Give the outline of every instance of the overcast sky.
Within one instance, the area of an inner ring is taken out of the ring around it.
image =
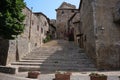
[[[56,13],[55,9],[57,9],[62,3],[63,2],[72,3],[70,4],[76,5],[77,9],[78,8],[80,1],[81,0],[25,0],[25,1],[27,5],[27,7],[31,9],[31,7],[33,7],[32,11],[35,12],[41,12],[45,14],[48,18],[52,19],[56,19]]]

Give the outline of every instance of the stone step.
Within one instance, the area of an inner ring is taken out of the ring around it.
[[[21,72],[31,71],[35,71],[46,72],[47,71],[48,72],[55,71],[53,72],[60,71],[72,71],[76,72],[81,71],[96,71],[96,69],[94,68],[87,68],[83,67],[79,68],[75,67],[64,67],[52,66],[53,67],[49,66],[19,66],[18,71]]]
[[[64,61],[52,60],[22,60],[18,62],[23,62],[36,63],[45,63],[43,62],[50,63],[72,63],[70,64],[76,63],[77,64],[79,62],[75,61]]]
[[[83,59],[72,59],[74,60],[68,59],[48,59],[34,58],[24,58],[19,62],[31,62],[29,61],[33,62],[37,61],[38,62],[71,62],[69,63],[73,62],[77,62],[79,64],[83,64],[81,63],[85,64],[83,63],[89,64],[93,63],[89,60]]]
[[[59,53],[47,53],[39,54],[41,53],[36,53],[30,54],[32,53],[25,55],[28,56],[38,56],[36,55],[43,56],[54,56],[52,55],[59,56],[75,56],[86,57],[85,53],[82,54],[82,53],[73,54],[76,52],[72,53],[71,52],[69,53],[61,53],[63,54]]]
[[[73,65],[70,64],[72,63],[45,63],[47,62],[43,63],[39,63],[25,62],[13,62],[15,63],[11,63],[11,65],[17,65],[21,66],[19,65],[30,66],[53,66],[66,67],[78,67],[76,68],[81,67],[95,67],[91,64],[88,64],[86,65],[82,64],[84,65],[78,64],[73,63],[75,64]]]
[[[75,44],[70,42],[66,43],[64,41],[59,43],[58,42],[59,46],[52,46],[51,45],[49,46],[47,45],[40,48],[34,50],[30,53],[24,56],[21,60],[17,62],[11,63],[11,66],[16,67],[17,67],[20,72],[27,71],[40,71],[44,73],[44,72],[48,72],[63,71],[71,71],[75,72],[82,71],[95,71],[96,69],[95,67],[89,59],[84,52],[84,50],[79,48],[80,47],[73,45]],[[53,43],[51,44],[53,45]]]
[[[67,61],[55,60],[20,60],[22,61],[11,63],[14,64],[21,62],[32,63],[56,63],[63,64],[61,63],[66,64],[75,64],[86,65],[95,66],[89,61],[74,61],[76,60],[72,61],[66,60]]]
[[[61,60],[61,61],[65,60],[66,61],[67,60],[72,61],[83,61],[83,60],[85,61],[89,61],[89,59],[85,58],[71,58],[73,57],[69,58],[58,57],[60,58],[53,57],[52,59],[52,57],[48,58],[44,57],[37,58],[31,57],[26,57],[21,59],[26,60]],[[73,60],[71,60],[71,59],[72,59]]]
[[[57,56],[55,57],[59,56],[70,57],[79,57],[77,56],[82,57],[88,57],[86,55],[82,54],[75,54],[77,55],[73,54],[30,54],[25,56],[41,56],[45,57],[52,56]]]
[[[45,63],[43,62],[50,63],[69,63],[73,64],[74,63],[78,64],[91,63],[90,61],[87,61],[83,59],[83,60],[78,61],[74,60],[64,60],[66,61],[58,60],[21,60],[17,62],[29,62],[32,63],[30,62],[35,63]]]
[[[40,59],[38,58],[43,59],[72,59],[70,58],[75,59],[77,60],[77,59],[80,60],[78,59],[83,59],[90,60],[86,57],[82,57],[74,56],[67,56],[69,57],[63,56],[27,56],[22,59],[27,58],[31,58]]]
[[[92,64],[92,62],[85,59],[81,59],[77,60],[76,59],[72,60],[68,59],[32,59],[26,58],[28,59],[24,59],[21,61],[18,62],[32,62],[45,63],[43,62],[52,63],[70,63],[73,64],[71,63],[82,64]]]

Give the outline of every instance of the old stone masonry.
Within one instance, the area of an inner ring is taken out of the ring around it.
[[[77,46],[75,46],[74,42],[72,42],[61,40],[54,40],[46,44],[41,47],[34,50],[30,53],[25,56],[18,62],[11,63],[12,66],[14,67],[18,67],[18,71],[40,71],[42,73],[55,73],[57,71],[70,71],[74,72],[85,71],[93,71],[97,70],[92,62],[86,55],[84,52],[85,51],[81,49]]]
[[[108,79],[106,80],[119,80],[119,77],[120,71],[116,72],[112,71],[108,72],[98,72],[95,66],[89,58],[85,53],[84,50],[75,45],[74,42],[70,42],[65,40],[53,40],[43,45],[42,47],[35,49],[31,52],[23,57],[20,61],[14,62],[13,62],[8,66],[15,67],[18,72],[14,75],[11,76],[11,75],[0,74],[0,80],[14,80],[12,79],[19,80],[32,80],[29,78],[25,78],[28,77],[28,72],[33,71],[33,72],[35,71],[40,72],[40,74],[37,78],[37,80],[53,80],[55,78],[55,74],[58,72],[62,72],[61,73],[65,72],[69,72],[71,73],[70,80],[90,80],[89,74],[93,73],[97,73],[104,74],[108,76]]]
[[[24,22],[25,28],[24,32],[20,35],[14,40],[7,40],[0,37],[0,73],[0,80],[33,80],[28,76],[37,76],[35,80],[56,80],[58,79],[54,79],[56,73],[63,73],[67,72],[72,75],[70,75],[70,80],[90,80],[90,78],[89,74],[92,73],[98,73],[103,74],[107,76],[107,80],[120,80],[120,0],[80,0],[79,4],[79,8],[76,8],[76,6],[68,3],[67,2],[63,2],[56,10],[56,19],[49,19],[47,16],[40,12],[32,12],[29,8],[25,7],[22,11],[24,15],[26,15]],[[29,73],[31,74],[33,75],[29,75]]]

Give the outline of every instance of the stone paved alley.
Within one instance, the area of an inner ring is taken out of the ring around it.
[[[57,71],[69,71],[73,72],[86,71],[94,71],[96,70],[95,66],[94,66],[89,58],[85,55],[84,50],[81,49],[72,42],[61,40],[54,40],[52,41],[51,41],[43,45],[42,47],[35,50],[28,54],[24,57],[23,57],[21,61],[12,63],[11,65],[14,66],[18,66],[18,69],[20,72],[25,71],[40,71],[42,73],[55,73]]]
[[[10,65],[13,67],[17,67],[19,72],[18,73],[14,75],[10,75],[2,74],[0,72],[0,80],[51,80],[56,77],[55,76],[54,73],[57,71],[67,71],[72,72],[72,74],[70,80],[90,80],[89,76],[88,75],[92,72],[104,73],[104,74],[108,75],[108,80],[119,80],[118,76],[120,76],[120,71],[98,72],[94,65],[93,65],[91,60],[85,55],[84,50],[81,49],[72,42],[70,42],[62,40],[53,40],[43,45],[42,47],[35,50],[23,57],[22,60],[21,60],[17,62],[14,62]],[[40,71],[41,73],[38,78],[39,79],[30,79],[25,77],[29,76],[27,74],[28,71]]]

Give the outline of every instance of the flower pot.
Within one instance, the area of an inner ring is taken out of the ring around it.
[[[90,80],[107,80],[107,76],[90,76]]]
[[[39,76],[40,72],[35,71],[32,71],[28,72],[28,78],[38,78],[38,74]]]
[[[55,79],[52,80],[70,80],[70,75],[72,74],[68,73],[66,73],[62,74],[59,73],[55,74]]]

